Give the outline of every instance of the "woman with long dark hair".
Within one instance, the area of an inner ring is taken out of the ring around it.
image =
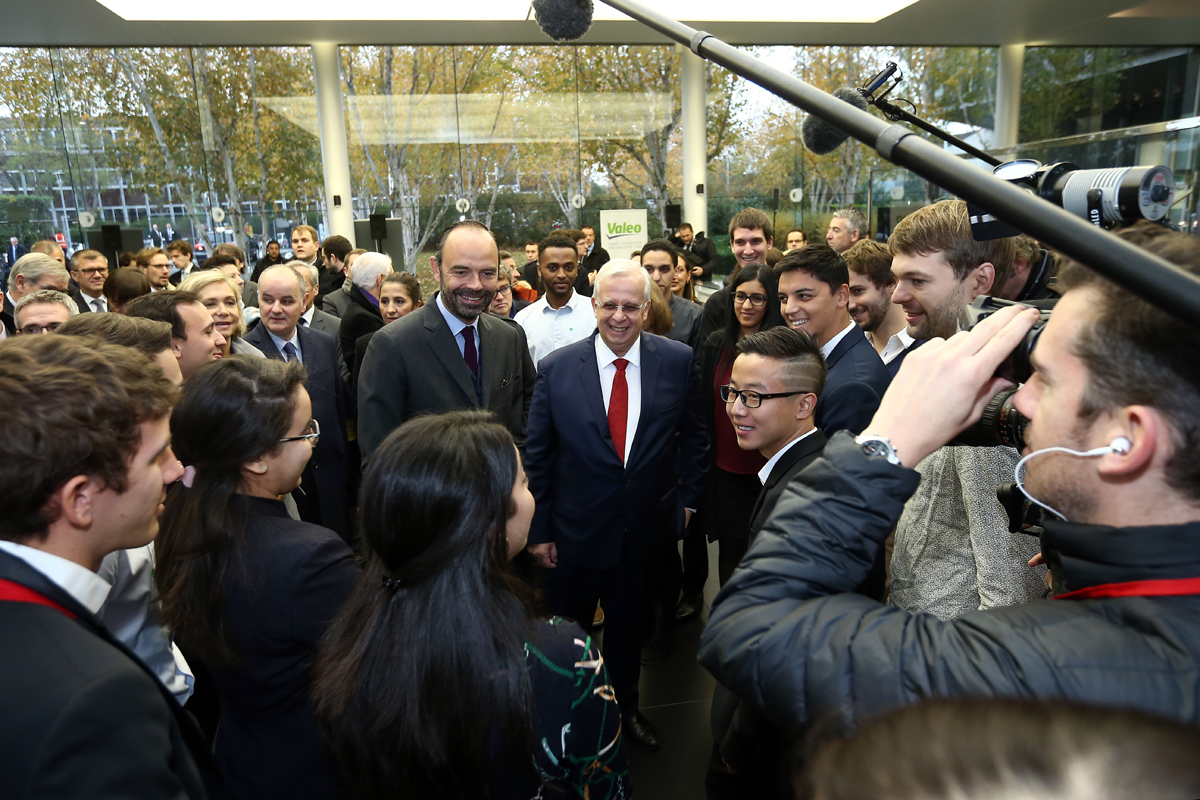
[[[436,800],[569,797],[622,798],[630,796],[617,704],[598,650],[576,624],[536,618],[509,561],[524,548],[535,505],[510,434],[488,412],[464,411],[413,419],[393,432],[377,450],[363,473],[359,524],[371,553],[360,580],[322,649],[317,663],[315,693],[318,717],[327,734],[339,771],[355,797]]]
[[[767,461],[755,450],[742,450],[719,393],[720,387],[729,383],[737,342],[746,336],[784,323],[778,300],[778,279],[772,269],[764,264],[744,267],[733,280],[724,315],[724,327],[710,335],[696,354],[702,377],[710,444],[706,491],[696,517],[699,528],[690,535],[703,534],[707,540],[719,542],[718,566],[720,585],[724,585],[744,554],[754,505],[762,487],[757,475]]]
[[[186,655],[204,660],[221,695],[215,755],[232,798],[331,798],[343,795],[323,748],[309,693],[311,667],[317,647],[360,574],[349,548],[334,531],[290,518],[280,497],[297,488],[319,433],[304,384],[305,371],[301,364],[237,355],[203,366],[185,383],[182,400],[171,417],[172,446],[186,468],[183,480],[169,492],[156,545],[156,576],[164,617]]]

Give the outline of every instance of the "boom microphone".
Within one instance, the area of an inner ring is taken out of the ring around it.
[[[536,21],[543,32],[553,39],[561,42],[577,40],[587,33],[592,23],[593,15],[593,0],[533,0],[532,5]]]
[[[824,155],[832,152],[842,145],[850,135],[839,128],[810,113],[802,123],[800,135],[805,149],[816,155]],[[868,102],[856,88],[843,87],[834,91],[833,96],[863,111],[867,110]]]

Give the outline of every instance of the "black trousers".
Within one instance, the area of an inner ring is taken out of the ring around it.
[[[544,605],[550,614],[574,620],[590,635],[597,601],[606,612],[602,653],[622,714],[627,716],[637,711],[640,673],[640,652],[644,637],[644,622],[646,566],[631,563],[624,554],[616,567],[604,571],[560,563],[553,569],[545,570]]]

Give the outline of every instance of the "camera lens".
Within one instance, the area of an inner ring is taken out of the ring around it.
[[[950,445],[981,446],[1008,446],[1020,451],[1025,447],[1024,432],[1029,420],[1013,406],[1013,398],[1017,391],[1016,387],[1000,391],[986,406],[980,421],[965,430],[949,443]]]

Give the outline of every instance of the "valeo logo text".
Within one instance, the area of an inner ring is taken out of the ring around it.
[[[642,225],[637,223],[607,223],[607,236],[638,234],[642,233]]]

